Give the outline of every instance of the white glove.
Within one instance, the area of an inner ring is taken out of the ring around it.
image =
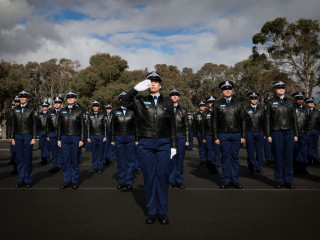
[[[150,84],[151,84],[151,80],[147,79],[145,80],[144,80],[139,83],[135,86],[134,87],[135,90],[139,92],[142,91],[146,90],[148,89]]]
[[[171,159],[176,155],[177,151],[177,149],[175,148],[171,148],[171,154],[170,159]]]

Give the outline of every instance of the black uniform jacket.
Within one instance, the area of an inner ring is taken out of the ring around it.
[[[88,138],[92,135],[103,135],[106,139],[107,135],[107,126],[105,118],[105,114],[99,111],[98,110],[97,114],[93,113],[90,114],[88,118],[87,124]]]
[[[212,119],[211,119],[213,115],[213,109],[209,109],[208,107],[202,114],[201,131],[201,137],[204,141],[206,135],[210,135],[210,137],[213,133],[212,123]]]
[[[191,117],[192,118],[188,118],[188,122],[189,132],[191,132],[192,131],[193,133],[193,118]]]
[[[278,96],[274,96],[273,98],[266,102],[266,133],[267,137],[270,137],[270,132],[272,131],[283,130],[294,130],[295,136],[298,136],[298,130],[296,117],[295,108],[293,101],[285,97],[282,103],[281,102],[279,97]]]
[[[61,139],[61,136],[65,135],[70,136],[80,136],[80,141],[84,141],[84,119],[81,106],[80,108],[74,105],[72,109],[71,110],[67,107],[63,108],[60,110],[58,126],[58,141],[62,140]]]
[[[193,129],[195,136],[197,133],[201,133],[202,129],[202,120],[203,118],[202,113],[203,112],[199,111],[195,113],[193,117]]]
[[[214,103],[213,112],[212,124],[213,130],[213,136],[214,140],[218,139],[218,133],[240,133],[242,138],[246,138],[246,125],[244,113],[244,108],[241,101],[232,97],[230,103],[229,107],[224,97]]]
[[[309,126],[309,130],[312,131],[319,131],[320,129],[320,112],[314,108],[312,110],[310,109],[308,110],[310,117]]]
[[[34,107],[29,105],[28,103],[24,108],[23,113],[22,110],[21,105],[17,106],[13,109],[13,113],[11,125],[11,129],[10,138],[14,139],[15,134],[30,134],[32,135],[32,139],[36,139],[37,135],[37,121],[36,119]]]
[[[134,96],[138,93],[135,89],[131,89],[122,99],[122,104],[123,106],[133,110],[137,119],[137,126],[139,130],[138,137],[155,138],[170,138],[172,148],[176,148],[177,141],[176,138],[176,130],[174,112],[173,105],[173,101],[160,95],[157,101],[157,106],[155,106],[154,100],[151,95],[145,96],[138,95],[134,101]]]
[[[47,111],[46,113],[42,112],[39,113],[37,117],[37,123],[38,129],[38,133],[45,133],[47,138],[48,136],[48,120],[49,112]]]
[[[48,130],[50,134],[50,132],[53,133],[57,133],[58,131],[58,123],[60,110],[52,109],[54,110],[51,110],[48,116]]]
[[[254,108],[250,105],[249,105],[245,107],[245,118],[246,122],[247,132],[264,132],[265,134],[265,110],[258,105],[256,107],[256,111],[254,111]]]
[[[107,131],[111,131],[111,124],[112,116],[112,112],[109,113],[111,114],[105,113],[105,122],[107,129]]]
[[[302,106],[296,104],[295,106],[296,108],[296,117],[297,121],[298,129],[299,134],[308,133],[309,131],[310,121],[310,117],[308,109],[308,107],[304,105],[300,105]]]
[[[112,112],[111,129],[111,142],[114,142],[115,136],[129,136],[133,135],[136,136],[135,125],[135,116],[134,112],[130,109],[126,109],[126,114],[124,114],[123,110],[120,106]]]
[[[189,127],[187,114],[187,110],[183,107],[179,105],[177,105],[176,109],[175,116],[176,132],[178,136],[186,136],[186,142],[189,142]]]

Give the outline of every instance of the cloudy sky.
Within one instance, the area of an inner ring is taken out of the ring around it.
[[[127,60],[131,70],[148,68],[152,71],[155,64],[163,63],[178,66],[180,70],[184,67],[190,67],[197,71],[205,62],[220,64],[232,65],[247,58],[251,52],[251,37],[260,30],[264,23],[277,17],[286,17],[288,21],[292,22],[302,18],[307,18],[320,20],[320,0],[270,0],[266,1],[252,0],[107,0],[0,0],[0,59],[24,64],[30,61],[42,62],[54,58],[67,58],[80,61],[82,67],[89,66],[89,57],[99,52],[118,55]]]

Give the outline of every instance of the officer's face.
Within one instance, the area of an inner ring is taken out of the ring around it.
[[[151,94],[155,94],[159,92],[161,88],[161,84],[157,81],[152,81],[150,85],[149,90]]]
[[[188,115],[188,118],[191,119],[192,117],[192,115]]]
[[[27,97],[20,97],[20,103],[23,104],[27,103],[28,99]]]
[[[61,107],[61,103],[55,103],[54,105],[56,109],[60,109]]]
[[[99,111],[100,107],[101,106],[93,106],[93,111],[95,112]]]
[[[299,99],[295,99],[295,100],[298,105],[302,105],[304,101]]]
[[[232,95],[232,89],[231,88],[227,88],[229,89],[222,90],[222,95],[227,98],[231,97]]]
[[[11,109],[15,108],[15,105],[11,105]]]
[[[275,91],[276,95],[281,96],[285,94],[285,88],[283,87],[281,88],[275,88]]]
[[[15,106],[21,105],[20,104],[20,102],[15,102]]]
[[[109,115],[112,111],[112,109],[106,109],[107,113],[109,113]]]
[[[201,106],[199,107],[200,111],[205,111],[206,107],[207,106]]]
[[[77,99],[73,97],[69,98],[71,97],[67,98],[67,101],[68,105],[72,105],[75,104],[76,100]]]
[[[48,107],[42,107],[42,111],[46,112],[48,109]]]
[[[207,103],[208,108],[212,108],[213,104],[214,103],[208,102],[210,103]]]
[[[307,105],[308,107],[313,108],[314,107],[314,103],[307,103]]]
[[[180,100],[180,96],[176,95],[173,95],[170,97],[173,102],[176,103]]]
[[[250,99],[250,103],[253,105],[257,105],[258,101],[257,99]]]

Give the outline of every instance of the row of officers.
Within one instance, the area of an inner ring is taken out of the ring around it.
[[[262,166],[264,148],[267,161],[274,161],[275,188],[287,187],[293,189],[293,169],[296,173],[307,174],[307,160],[318,161],[318,146],[320,119],[320,114],[314,107],[314,98],[304,99],[304,93],[298,92],[293,95],[294,101],[285,96],[285,83],[278,81],[274,83],[275,96],[266,100],[264,109],[258,103],[259,94],[252,92],[248,94],[250,104],[246,106],[233,96],[234,83],[226,80],[218,85],[223,96],[218,100],[212,96],[199,103],[199,111],[192,116],[186,109],[179,105],[180,93],[175,89],[170,91],[170,99],[164,97],[160,92],[162,79],[158,73],[152,72],[147,75],[145,80],[136,85],[131,91],[119,95],[120,107],[111,111],[112,106],[107,106],[107,113],[100,111],[100,103],[96,101],[92,102],[92,112],[85,117],[82,108],[76,104],[77,93],[71,92],[66,93],[67,107],[61,108],[63,99],[57,97],[54,101],[55,108],[48,112],[49,103],[42,104],[43,111],[35,117],[34,108],[28,105],[29,93],[25,91],[19,92],[19,101],[10,113],[8,129],[11,144],[15,149],[15,160],[17,164],[18,180],[16,187],[31,187],[32,179],[32,146],[39,135],[43,161],[49,161],[48,152],[50,147],[45,150],[43,146],[49,141],[52,151],[53,171],[63,169],[64,181],[60,188],[64,189],[70,187],[77,189],[79,185],[79,164],[82,146],[87,141],[91,144],[93,172],[102,172],[105,158],[112,145],[115,149],[118,171],[118,188],[132,189],[134,171],[142,169],[146,194],[147,223],[152,224],[157,217],[162,224],[168,224],[167,210],[168,206],[168,188],[184,188],[183,162],[186,149],[192,149],[193,136],[198,138],[200,162],[212,172],[218,173],[221,166],[221,190],[231,186],[238,189],[242,188],[239,179],[239,160],[238,156],[241,145],[246,142],[248,154],[248,166],[250,173],[263,174]],[[150,91],[147,96],[135,95],[144,90]]]

